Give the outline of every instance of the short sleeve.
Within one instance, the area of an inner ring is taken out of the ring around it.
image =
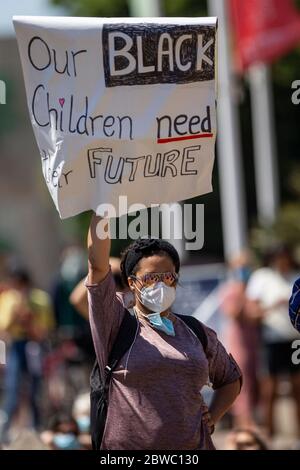
[[[246,288],[246,296],[249,300],[258,301],[259,301],[264,297],[265,283],[267,275],[266,269],[261,269],[256,271],[251,275]]]
[[[86,279],[85,285],[88,291],[89,317],[94,346],[99,366],[102,374],[107,363],[109,355],[115,340],[124,316],[125,310],[121,301],[117,295],[115,283],[111,270],[110,270],[105,278],[99,284],[89,284]]]
[[[228,354],[224,346],[219,340],[215,331],[205,326],[205,330],[208,342],[206,352],[209,364],[209,378],[212,385],[213,389],[217,389],[221,387],[239,380],[242,387],[242,374],[238,365],[231,354]]]

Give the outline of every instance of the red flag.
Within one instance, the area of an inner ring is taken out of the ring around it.
[[[292,0],[230,0],[231,8],[231,15],[236,43],[236,50],[238,63],[238,67],[243,70],[247,68],[255,62],[271,63],[286,53],[296,45],[300,40],[300,15],[294,5]]]

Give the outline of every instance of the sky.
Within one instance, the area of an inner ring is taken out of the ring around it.
[[[49,0],[0,0],[0,37],[7,37],[15,35],[12,20],[13,15],[19,15],[56,16],[63,16],[67,15],[66,11],[62,8],[53,6]]]

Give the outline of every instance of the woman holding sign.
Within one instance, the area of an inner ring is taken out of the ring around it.
[[[110,238],[99,239],[96,232],[104,221],[94,214],[91,221],[88,238],[89,273],[86,285],[89,295],[89,314],[99,373],[99,381],[95,380],[95,368],[92,375],[92,434],[94,447],[109,450],[186,450],[215,449],[211,437],[215,425],[233,403],[241,388],[241,373],[232,356],[227,354],[214,331],[195,320],[191,322],[172,312],[171,306],[175,299],[180,263],[177,251],[170,243],[162,240],[136,240],[123,255],[121,266],[123,278],[131,290],[135,301],[133,309],[127,310],[124,300],[117,293],[109,264]],[[201,388],[210,383],[215,391],[209,411],[201,395]],[[96,384],[105,382],[104,388],[107,392],[107,416],[101,387]],[[117,358],[118,350],[127,351],[116,361],[111,361],[112,357]],[[126,329],[127,333],[121,334]]]

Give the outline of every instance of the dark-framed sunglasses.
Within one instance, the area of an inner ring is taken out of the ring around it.
[[[147,273],[140,277],[139,277],[132,275],[129,277],[142,282],[143,286],[147,287],[156,283],[160,282],[164,282],[166,285],[171,286],[175,286],[177,283],[179,279],[179,275],[175,272],[166,272],[160,273],[150,272],[152,273]]]

